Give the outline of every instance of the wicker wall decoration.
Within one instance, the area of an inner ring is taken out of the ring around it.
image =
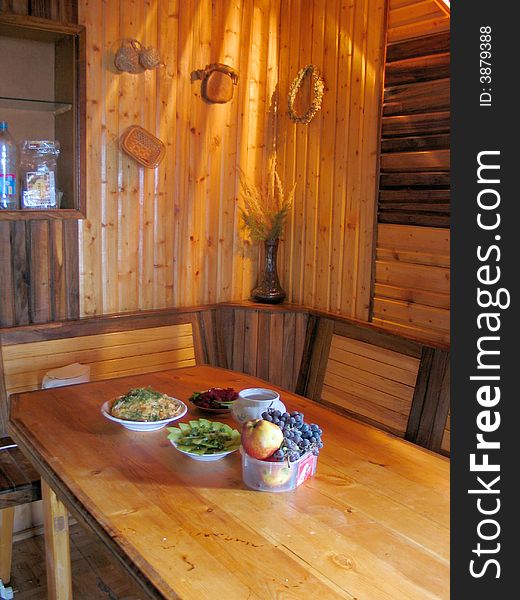
[[[120,148],[127,154],[140,164],[148,168],[154,168],[161,162],[164,157],[165,151],[164,143],[140,126],[133,125],[126,130],[121,137],[120,142]]]
[[[288,114],[291,120],[296,123],[308,124],[319,110],[320,110],[324,93],[324,83],[323,79],[320,75],[319,70],[313,65],[308,65],[299,71],[296,77],[291,84],[288,96]],[[298,115],[294,109],[294,105],[296,97],[304,80],[308,75],[312,75],[313,93],[312,102],[304,114]]]
[[[148,69],[155,69],[163,64],[157,50],[152,47],[143,47],[141,43],[135,39],[124,39],[115,54],[114,63],[117,69],[124,72],[128,72],[134,74],[140,73]]]
[[[204,100],[209,103],[217,103],[221,104],[229,102],[233,96],[234,86],[238,85],[238,74],[233,68],[221,63],[214,63],[209,65],[204,69],[194,71],[191,75],[191,81],[202,80],[201,89],[201,95]]]

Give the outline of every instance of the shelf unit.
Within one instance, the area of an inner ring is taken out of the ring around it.
[[[17,142],[26,139],[52,139],[60,142],[60,154],[58,159],[57,186],[63,193],[61,208],[49,210],[0,210],[0,220],[69,219],[80,219],[86,216],[85,171],[85,115],[86,111],[85,88],[85,27],[73,24],[65,24],[38,18],[6,14],[0,14],[0,63],[3,75],[0,87],[0,120],[8,121],[10,129]]]

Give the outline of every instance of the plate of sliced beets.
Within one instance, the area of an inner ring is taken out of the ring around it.
[[[188,400],[192,405],[201,411],[211,413],[218,414],[229,413],[233,404],[238,398],[238,393],[232,388],[226,388],[214,387],[207,390],[193,393],[191,397]]]

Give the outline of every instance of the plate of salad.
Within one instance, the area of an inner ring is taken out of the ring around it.
[[[187,423],[180,423],[175,427],[168,427],[168,438],[174,447],[183,454],[197,461],[214,461],[219,460],[236,451],[240,446],[240,432],[226,424],[201,418],[197,420],[191,420]]]
[[[198,409],[203,412],[218,414],[222,414],[229,413],[233,404],[238,398],[238,393],[232,388],[226,388],[214,387],[207,390],[199,392],[194,392],[190,398],[188,399],[190,403]]]

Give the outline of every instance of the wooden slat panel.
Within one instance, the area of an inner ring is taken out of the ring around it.
[[[58,339],[45,341],[4,345],[5,351],[8,351],[10,360],[23,360],[25,356],[38,357],[44,357],[50,352],[67,352],[73,349],[80,351],[106,347],[115,347],[130,344],[146,343],[150,341],[167,341],[175,337],[188,337],[192,335],[192,325],[190,323],[178,325],[116,331],[85,336],[71,335]]]
[[[291,332],[285,330],[285,314],[274,313],[270,315],[269,355],[269,367],[267,380],[277,385],[282,385],[284,365],[284,335]],[[287,343],[291,345],[294,353],[294,336],[288,336]]]
[[[14,283],[13,287],[15,291],[15,320],[17,325],[23,325],[30,322],[29,303],[30,268],[27,250],[27,233],[28,223],[24,222],[15,222],[13,226],[13,238],[12,243],[13,265]]]
[[[416,325],[444,332],[448,332],[450,328],[450,314],[448,310],[419,304],[411,302],[405,302],[380,298],[374,298],[374,316],[383,320],[408,324]]]
[[[422,252],[444,256],[449,256],[450,246],[450,231],[438,229],[427,229],[420,227],[413,227],[397,225],[380,225],[378,228],[378,247],[396,250],[401,250],[415,252]]]
[[[402,188],[408,186],[420,186],[432,188],[439,187],[449,187],[450,183],[450,177],[449,173],[424,172],[424,173],[381,173],[380,186],[381,188],[392,187],[397,187]]]
[[[300,3],[281,2],[279,98],[287,98],[288,89],[300,67],[310,63],[318,65],[323,73],[327,88],[322,109],[307,126],[295,125],[285,117],[278,120],[281,161],[288,182],[297,181],[295,204],[297,208],[291,216],[284,243],[281,269],[287,289],[289,301],[364,319],[368,317],[373,246],[374,198],[377,183],[374,159],[378,144],[382,57],[384,50],[383,32],[385,5],[378,0],[364,0],[350,4],[334,0],[330,2]]]
[[[0,326],[9,327],[15,325],[15,305],[14,307],[15,291],[13,277],[11,247],[11,224],[8,222],[0,222],[0,287],[2,294],[0,304]]]
[[[52,313],[51,290],[50,256],[49,233],[49,223],[46,221],[29,221],[30,237],[30,252],[29,256],[30,264],[30,314],[34,323],[45,323],[51,320]]]
[[[115,378],[127,375],[159,371],[177,367],[192,366],[196,364],[194,350],[190,347],[163,353],[143,356],[130,357],[100,362],[91,363],[91,381]],[[46,369],[29,373],[10,376],[6,374],[6,383],[9,393],[13,393],[40,388]]]
[[[382,136],[387,136],[418,135],[424,132],[431,134],[436,133],[444,133],[450,131],[450,113],[446,111],[441,112],[414,114],[403,116],[385,116],[382,120]]]
[[[331,358],[328,363],[327,368],[327,374],[325,378],[325,383],[335,387],[333,382],[335,378],[343,378],[351,382],[364,386],[370,390],[375,389],[388,395],[397,397],[410,402],[413,397],[413,388],[409,386],[385,377],[384,374],[376,374],[335,361]],[[347,383],[343,383],[340,389],[344,388],[353,391],[354,388]],[[371,390],[365,394],[359,393],[360,397],[372,398]],[[406,408],[405,413],[406,415],[410,406],[406,402]]]
[[[443,344],[449,346],[450,341],[450,337],[449,333],[438,331],[423,327],[408,325],[374,317],[372,320],[373,323],[398,335],[414,337],[427,341]]]
[[[356,354],[338,349],[331,349],[329,359],[344,364],[348,365],[354,368],[361,369],[370,373],[379,374],[384,372],[386,378],[412,386],[415,384],[416,372],[411,371],[390,365]]]
[[[181,362],[195,364],[195,354],[192,325],[186,324],[69,338],[57,340],[5,346],[3,350],[6,388],[11,393],[16,390],[25,389],[33,389],[40,386],[43,375],[50,369],[77,362],[91,365],[91,375],[92,379],[104,376],[115,377],[119,374],[134,372],[160,370]]]
[[[406,288],[378,283],[374,284],[374,297],[387,298],[426,305],[446,309],[450,309],[450,295],[446,293],[444,294],[429,291]]]
[[[407,84],[385,89],[383,116],[400,115],[408,115],[416,113],[433,113],[447,110],[450,106],[450,79],[438,79],[420,83]],[[428,129],[423,133],[429,133]]]
[[[450,267],[450,259],[449,255],[445,255],[434,253],[426,253],[418,251],[412,251],[383,248],[377,248],[377,260],[389,261],[392,260],[423,265],[430,265],[444,267]]]
[[[417,0],[416,2],[403,6],[394,7],[391,1],[390,6],[390,11],[388,25],[389,29],[393,29],[408,24],[412,24],[419,23],[444,14],[433,0]]]
[[[431,150],[433,151],[411,152],[404,152],[386,153],[381,156],[381,169],[387,171],[426,171],[430,170],[437,171],[444,171],[449,169],[450,161],[450,150]]]
[[[449,203],[451,194],[449,189],[382,189],[379,195],[379,200],[380,204],[389,203]]]
[[[403,415],[408,415],[410,409],[413,392],[412,388],[407,395],[408,397],[404,398],[385,393],[369,385],[362,384],[348,378],[340,376],[327,369],[324,382],[324,388],[332,388],[340,392],[343,391],[356,397],[362,400],[366,400],[374,404]]]
[[[381,142],[381,152],[392,152],[420,150],[431,150],[441,148],[449,148],[450,144],[450,134],[440,134],[438,135],[428,135],[400,138],[393,138],[383,139]]]
[[[448,293],[449,289],[450,275],[449,270],[443,268],[403,263],[396,261],[377,261],[376,266],[376,281],[384,283],[406,287],[412,287],[437,292]]]
[[[404,436],[403,435],[406,428],[407,416],[389,409],[385,407],[371,402],[370,400],[360,399],[348,393],[338,391],[327,386],[323,388],[322,396],[325,401],[335,406],[341,407],[345,409],[354,416],[368,419],[372,423],[385,426],[394,433]]]
[[[387,64],[385,75],[385,84],[390,86],[407,83],[412,83],[423,80],[444,78],[450,76],[450,56],[449,51],[445,53],[427,56],[424,55],[416,56],[406,59],[392,62]]]
[[[427,227],[434,227],[445,228],[450,226],[450,216],[441,214],[441,215],[433,213],[425,214],[414,212],[401,211],[397,212],[390,212],[380,211],[379,216],[379,223],[387,223],[409,225],[415,225]]]
[[[389,365],[415,373],[417,372],[419,362],[416,358],[378,346],[357,340],[346,338],[334,334],[331,344],[331,349],[337,349],[356,354]]]
[[[387,64],[396,61],[421,56],[425,56],[438,53],[445,53],[450,51],[450,35],[448,31],[434,35],[424,36],[407,41],[387,45]],[[393,4],[396,0],[392,0]]]

